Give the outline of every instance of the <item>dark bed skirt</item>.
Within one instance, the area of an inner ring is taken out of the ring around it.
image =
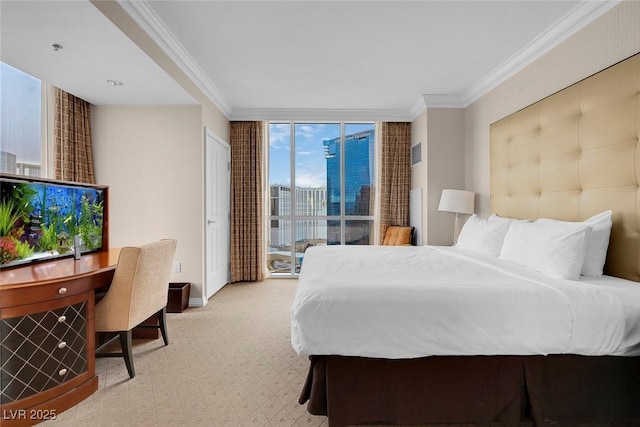
[[[330,427],[364,424],[512,426],[623,427],[640,426],[640,358],[606,356],[590,357],[571,355],[545,356],[444,356],[398,360],[335,356],[310,356],[311,365],[300,400],[301,405],[308,401],[308,411],[314,415],[328,415]]]

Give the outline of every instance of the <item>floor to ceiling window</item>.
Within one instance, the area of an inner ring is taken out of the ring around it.
[[[42,123],[43,100],[42,81],[3,62],[0,62],[0,122],[2,123],[0,131],[0,172],[34,176],[42,176],[43,162],[41,158],[44,141]]]
[[[294,275],[299,273],[306,249],[312,246],[345,244],[354,245],[373,244],[373,230],[375,185],[375,144],[374,123],[329,123],[271,122],[269,126],[269,179],[270,209],[267,256],[268,268],[272,275]]]

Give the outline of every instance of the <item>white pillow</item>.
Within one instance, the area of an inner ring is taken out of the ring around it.
[[[580,223],[536,222],[512,221],[504,240],[501,252],[499,257],[522,265],[552,277],[573,280],[578,280],[585,256],[586,241],[591,228]]]
[[[606,258],[609,242],[612,224],[612,211],[608,210],[593,216],[580,224],[586,225],[590,227],[591,231],[587,239],[586,248],[585,259],[581,270],[581,274],[587,277],[601,277],[603,274],[603,269]],[[545,218],[542,218],[535,221],[540,223],[551,222],[568,222]]]
[[[504,238],[511,222],[503,221],[491,221],[483,219],[474,214],[465,223],[457,240],[456,247],[484,253],[496,257],[500,254]]]

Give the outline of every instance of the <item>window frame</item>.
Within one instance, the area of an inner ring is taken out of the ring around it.
[[[53,150],[54,132],[54,117],[55,113],[54,96],[54,86],[45,81],[22,70],[6,62],[2,61],[6,65],[32,77],[40,82],[40,141],[39,146],[40,154],[39,175],[36,177],[45,178],[54,178],[53,174],[54,156]],[[25,176],[34,176],[28,175],[14,171],[9,173]]]
[[[292,269],[287,273],[267,271],[268,277],[296,277],[300,274],[296,270],[296,222],[301,221],[340,221],[340,245],[345,245],[346,235],[346,222],[351,221],[371,221],[372,226],[370,240],[374,243],[377,234],[375,231],[377,223],[374,208],[370,215],[346,215],[345,178],[346,167],[345,144],[345,129],[347,125],[356,124],[372,125],[374,135],[374,149],[372,163],[374,171],[374,183],[373,181],[375,203],[378,204],[379,187],[378,182],[379,170],[377,158],[379,152],[378,141],[378,127],[375,121],[361,120],[357,121],[299,120],[271,120],[266,123],[267,135],[265,139],[266,147],[266,187],[267,211],[265,225],[265,235],[270,236],[271,221],[290,221],[289,229],[291,236],[290,264]],[[340,215],[298,215],[296,207],[296,197],[295,184],[296,169],[295,165],[296,159],[295,124],[320,125],[328,124],[332,125],[339,124],[340,132]],[[273,124],[289,126],[289,157],[290,193],[291,215],[271,215],[271,184],[268,179],[270,170],[270,129]],[[264,245],[265,252],[269,245],[269,238],[267,238]]]

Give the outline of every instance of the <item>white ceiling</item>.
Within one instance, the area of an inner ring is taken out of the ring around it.
[[[195,100],[144,53],[97,9],[86,0],[64,1],[9,1],[1,0],[0,5],[0,57],[2,61],[65,90],[94,104],[103,105],[140,104],[194,104]],[[109,79],[124,82],[123,86],[113,87],[105,83]],[[60,43],[64,49],[55,51],[51,48],[50,43]]]
[[[428,1],[267,1],[223,1],[149,0],[119,2],[122,6],[155,41],[165,50],[229,118],[280,118],[302,112],[317,116],[323,111],[355,112],[361,115],[408,118],[427,103],[438,105],[464,106],[616,4],[614,0]],[[2,30],[2,60],[49,81],[95,104],[141,104],[194,103],[193,99],[173,81],[88,1],[0,2]],[[125,86],[114,88],[105,84],[106,79],[124,80]],[[48,43],[55,41],[66,46],[62,51],[52,52]]]

